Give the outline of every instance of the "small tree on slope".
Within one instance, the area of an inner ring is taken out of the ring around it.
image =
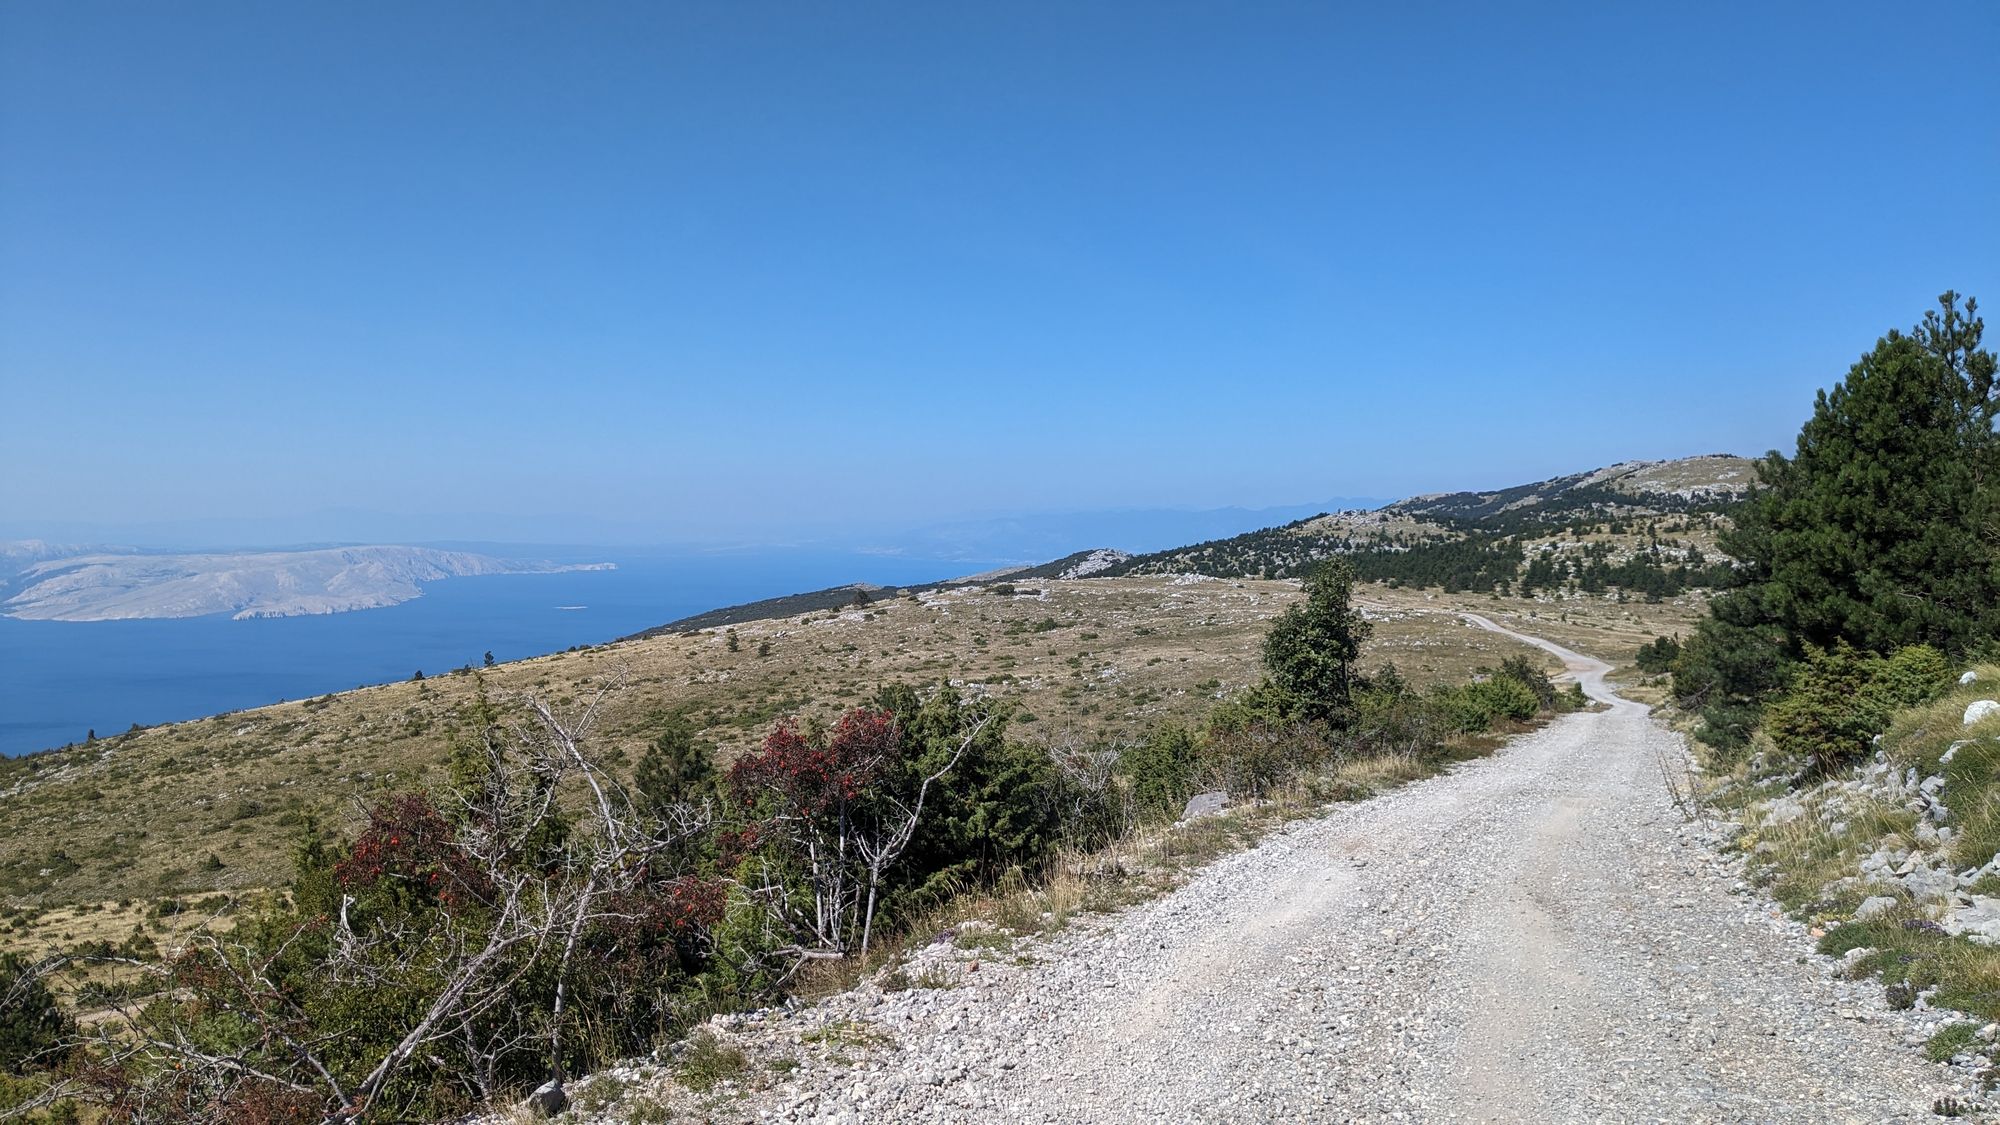
[[[1306,603],[1288,608],[1273,624],[1264,643],[1264,664],[1284,710],[1293,718],[1342,726],[1351,712],[1356,663],[1362,645],[1373,629],[1351,602],[1354,572],[1343,559],[1322,564],[1305,582]]]

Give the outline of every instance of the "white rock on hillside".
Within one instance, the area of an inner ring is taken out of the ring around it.
[[[1963,718],[1963,726],[1971,726],[1995,714],[2000,714],[2000,701],[1984,699],[1975,701],[1966,708]]]
[[[1059,577],[1063,579],[1072,579],[1085,577],[1110,568],[1133,557],[1125,552],[1107,548],[1092,551],[1085,557],[1061,572]]]
[[[1978,678],[1976,671],[1969,670],[1962,674],[1958,681],[1961,686],[1968,685],[1977,682]]]
[[[1872,918],[1896,906],[1898,902],[1896,898],[1889,896],[1871,896],[1863,901],[1856,909],[1853,916],[1856,921],[1864,921]]]

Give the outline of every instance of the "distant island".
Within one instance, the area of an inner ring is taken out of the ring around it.
[[[38,543],[0,546],[0,559],[29,563],[0,581],[0,593],[17,590],[0,603],[0,614],[23,620],[88,621],[183,618],[227,613],[238,619],[338,613],[390,606],[422,596],[421,584],[447,578],[499,574],[533,574],[615,569],[612,563],[571,564],[510,560],[473,553],[388,545],[281,551],[162,554],[103,548],[78,549],[86,553],[59,554]]]

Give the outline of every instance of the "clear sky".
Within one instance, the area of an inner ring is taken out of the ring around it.
[[[406,513],[561,513],[656,526],[660,536],[781,535],[801,525],[1123,505],[1256,506],[1516,483],[1625,459],[1788,447],[1812,399],[1887,327],[1909,325],[1947,286],[2000,301],[2000,4],[1935,3],[821,4],[115,4],[63,1],[0,4],[0,517],[12,523],[264,515],[339,507]]]

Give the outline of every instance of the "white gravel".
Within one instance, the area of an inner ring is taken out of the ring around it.
[[[1579,1121],[1885,1122],[1930,1120],[1934,1098],[1968,1095],[1968,1074],[1925,1062],[1915,1046],[1946,1017],[1933,1011],[1889,1012],[1878,983],[1840,980],[1800,927],[1742,886],[1737,872],[1670,805],[1659,755],[1679,751],[1679,739],[1603,687],[1604,665],[1536,640],[1562,657],[1606,710],[1568,716],[1481,761],[1285,829],[1254,849],[1219,861],[1174,894],[1035,944],[1030,966],[937,946],[920,961],[961,984],[884,994],[869,986],[802,1011],[719,1018],[717,1031],[761,1059],[788,1050],[808,1065],[763,1089],[725,1090],[694,1105],[660,1072],[625,1071],[634,1091],[651,1085],[664,1098],[715,1120],[1132,1122]],[[811,1028],[857,1017],[882,1031],[885,1043],[849,1049],[837,1066],[798,1044]]]

